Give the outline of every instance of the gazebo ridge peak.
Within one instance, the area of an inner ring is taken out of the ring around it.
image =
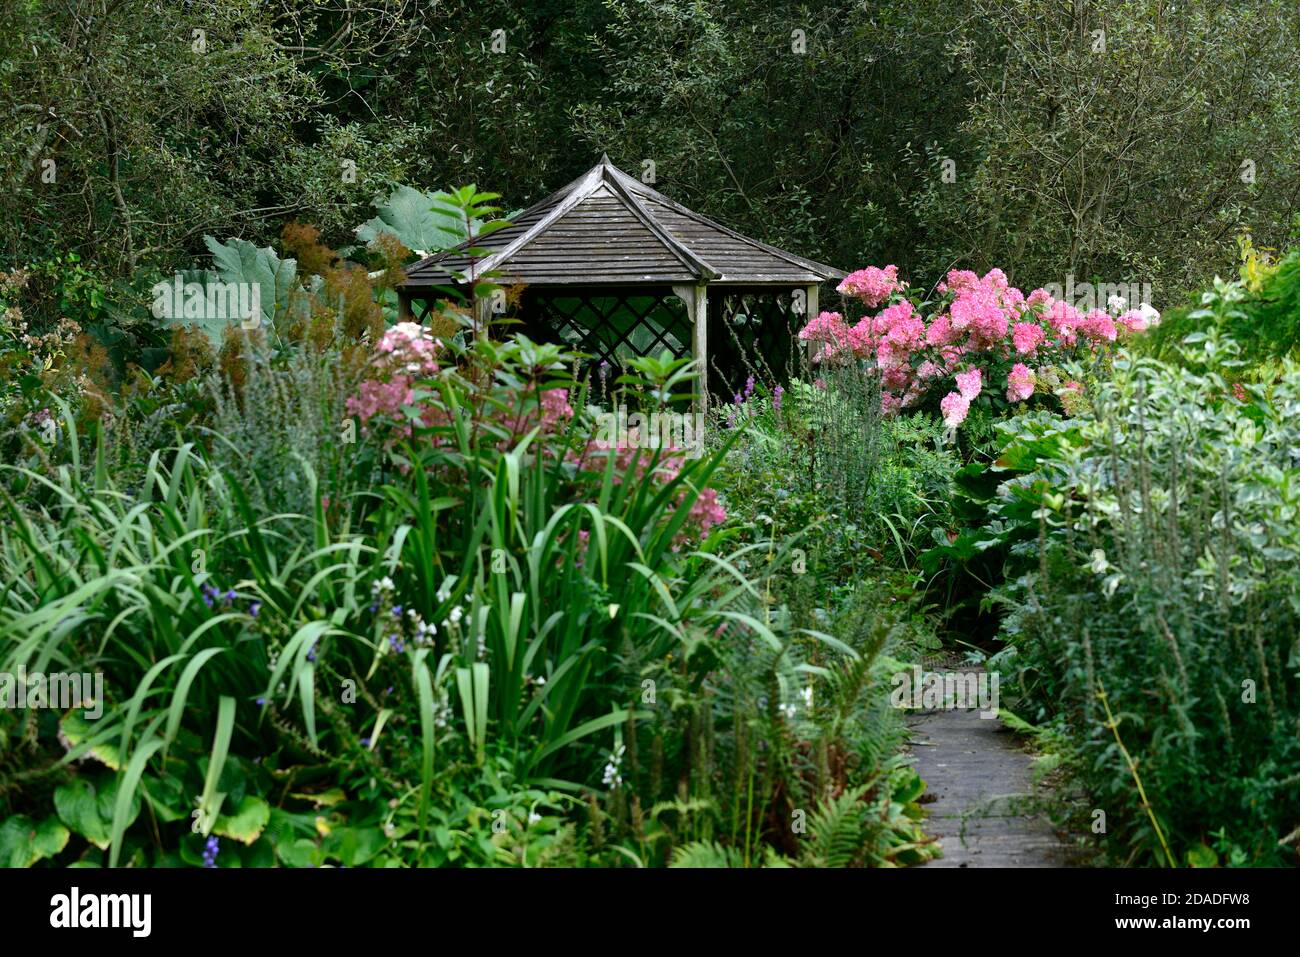
[[[620,169],[603,153],[594,167],[512,219],[513,225],[425,258],[407,268],[403,287],[412,290],[454,282],[457,273],[472,279],[491,269],[506,278],[532,285],[556,285],[698,281],[733,284],[808,283],[844,278],[845,272],[745,236],[674,201]],[[463,254],[471,244],[489,253],[476,261]]]

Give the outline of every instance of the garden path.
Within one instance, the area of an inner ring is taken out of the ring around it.
[[[923,865],[931,867],[1057,867],[1070,865],[1068,849],[1053,830],[1047,818],[1030,805],[1036,790],[1030,767],[1030,756],[1018,747],[1014,736],[998,718],[983,719],[977,709],[920,710],[907,717],[911,735],[910,749],[916,760],[916,770],[927,784],[926,794],[934,799],[922,805],[927,809],[926,831],[938,839],[944,856]]]

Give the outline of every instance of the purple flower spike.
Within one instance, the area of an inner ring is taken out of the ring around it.
[[[219,853],[220,848],[219,843],[219,838],[214,835],[207,838],[203,855],[203,867],[211,869],[216,867],[216,859]]]

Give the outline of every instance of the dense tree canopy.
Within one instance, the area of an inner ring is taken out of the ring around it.
[[[600,151],[684,202],[752,234],[844,267],[888,260],[931,282],[951,263],[1000,264],[1023,286],[1077,278],[1151,282],[1166,300],[1231,263],[1237,234],[1250,228],[1261,246],[1284,242],[1300,198],[1300,38],[1287,0],[1175,3],[1162,0],[908,2],[803,4],[766,0],[547,0],[528,3],[319,0],[11,0],[0,45],[0,145],[4,211],[3,266],[27,265],[52,278],[30,285],[32,315],[49,318],[80,295],[69,275],[114,282],[192,264],[204,254],[204,234],[271,242],[288,219],[312,222],[336,245],[371,215],[371,201],[395,182],[431,188],[475,181],[520,208],[589,166]]]

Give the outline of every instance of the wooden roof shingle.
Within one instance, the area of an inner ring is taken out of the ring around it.
[[[408,267],[402,287],[406,292],[454,282],[453,274],[462,274],[471,281],[491,269],[500,272],[503,282],[521,282],[531,286],[622,285],[705,283],[731,285],[773,284],[806,285],[845,277],[843,271],[800,257],[744,236],[678,204],[620,170],[605,155],[594,168],[516,217],[512,225],[455,249],[431,255]],[[475,263],[462,252],[471,244],[489,252]]]

